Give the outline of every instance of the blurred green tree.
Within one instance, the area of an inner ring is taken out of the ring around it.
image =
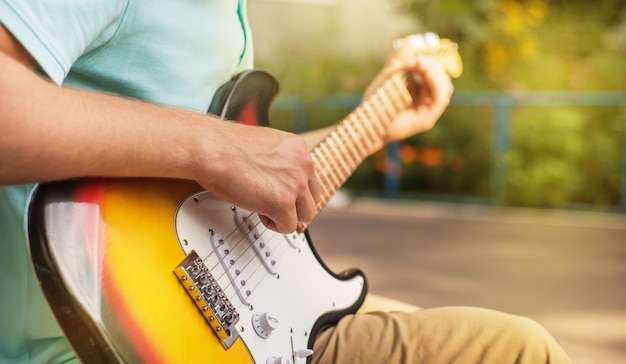
[[[493,90],[520,93],[536,90],[598,91],[624,90],[626,83],[626,3],[622,0],[604,0],[596,3],[583,0],[482,0],[470,2],[459,0],[395,0],[398,7],[413,14],[427,29],[458,40],[464,60],[465,73],[456,83],[457,90]],[[624,109],[617,107],[559,107],[515,107],[511,116],[511,149],[507,156],[506,202],[517,205],[536,206],[566,206],[579,203],[606,206],[619,203],[624,136]],[[484,186],[489,186],[490,193],[494,192],[486,168],[493,168],[475,146],[461,154],[465,157],[464,171],[449,171],[442,174],[445,163],[437,167],[420,166],[413,162],[405,166],[405,180],[417,189],[434,188],[436,192],[475,196],[484,195]],[[444,146],[443,161],[457,156],[449,153],[453,146],[467,145],[468,136],[487,144],[484,134],[490,134],[480,113],[464,110],[466,115],[452,123],[446,115],[433,131],[437,136],[436,142],[426,133],[406,142],[418,149],[436,144]],[[459,125],[459,120],[483,126],[470,132]],[[451,189],[450,184],[463,185],[462,189]]]

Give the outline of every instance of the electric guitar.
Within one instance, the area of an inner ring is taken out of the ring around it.
[[[85,179],[42,184],[37,187],[30,203],[28,225],[31,256],[47,300],[68,339],[81,360],[86,363],[124,362],[175,363],[295,363],[309,360],[316,335],[324,326],[335,324],[342,316],[358,311],[367,291],[367,282],[362,272],[355,269],[336,274],[327,268],[316,253],[303,224],[292,234],[283,235],[265,228],[255,213],[221,201],[192,181],[138,178],[134,179]],[[413,103],[412,94],[417,85],[410,73],[400,71],[392,75],[333,130],[311,153],[324,194],[316,209],[318,213],[329,199],[384,136],[384,131],[395,115]],[[235,77],[218,91],[209,111],[226,119],[257,125],[266,124],[269,105],[279,89],[276,81],[266,72],[252,70]],[[404,39],[415,44],[415,53],[439,58],[451,75],[460,75],[461,62],[455,44],[445,39],[428,40],[433,37],[420,35]]]

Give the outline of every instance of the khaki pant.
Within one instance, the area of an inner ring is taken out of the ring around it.
[[[570,363],[569,359],[562,349],[544,328],[530,319],[487,309],[464,307],[449,307],[430,309],[423,309],[375,296],[370,295],[359,313],[344,317],[337,325],[322,332],[315,341],[312,362],[316,364],[327,363],[459,363],[463,364],[480,363]]]

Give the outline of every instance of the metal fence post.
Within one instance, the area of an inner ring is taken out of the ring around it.
[[[624,120],[623,143],[622,172],[620,194],[620,209],[622,213],[626,213],[626,101],[623,105]]]
[[[383,196],[387,199],[396,199],[400,196],[401,176],[401,163],[399,157],[399,142],[394,142],[386,144],[385,151],[383,189]]]
[[[510,146],[510,129],[511,99],[506,95],[501,95],[495,99],[494,105],[493,142],[493,153],[494,165],[492,177],[493,198],[495,203],[502,204],[506,201],[506,182],[508,169],[507,160],[507,156]]]

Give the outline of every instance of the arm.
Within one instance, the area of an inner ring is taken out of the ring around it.
[[[301,137],[267,128],[258,128],[224,122],[200,113],[164,107],[130,99],[55,86],[33,72],[34,60],[5,28],[0,26],[0,129],[0,184],[8,184],[45,181],[82,177],[169,177],[195,180],[222,199],[244,208],[258,212],[267,226],[281,232],[292,232],[299,221],[307,222],[313,219],[319,188],[312,161],[306,150],[304,141]]]

